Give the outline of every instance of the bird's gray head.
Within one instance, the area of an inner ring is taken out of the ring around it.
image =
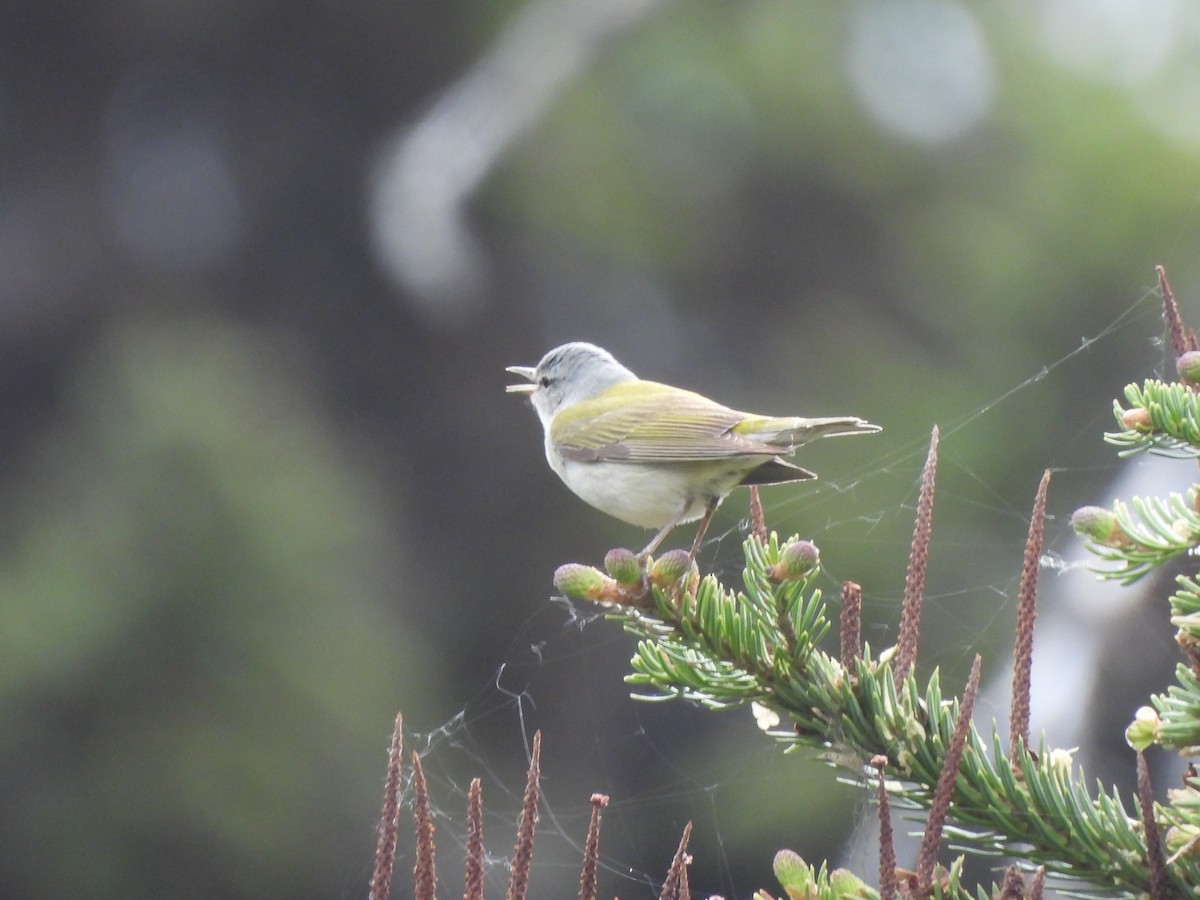
[[[528,393],[543,425],[547,425],[561,409],[596,396],[616,384],[635,379],[635,375],[620,363],[607,351],[590,343],[572,342],[560,346],[548,352],[535,368],[516,366],[508,367],[507,371],[528,379],[529,384],[508,385],[507,392]]]

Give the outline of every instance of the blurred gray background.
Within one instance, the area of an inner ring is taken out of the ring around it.
[[[564,339],[598,341],[637,372],[765,413],[857,414],[885,426],[882,435],[814,447],[801,458],[825,480],[764,492],[770,524],[820,543],[831,593],[846,578],[865,585],[871,644],[891,642],[925,443],[934,421],[944,429],[922,671],[942,665],[945,686],[960,684],[977,645],[1002,670],[1029,507],[1042,469],[1053,466],[1048,551],[1066,556],[1077,545],[1065,521],[1075,506],[1103,499],[1120,466],[1099,439],[1122,387],[1163,367],[1153,265],[1165,264],[1191,321],[1200,321],[1200,11],[1184,0],[1043,0],[1011,3],[580,0],[480,2],[44,2],[0,10],[0,838],[0,897],[363,897],[392,716],[404,710],[410,747],[425,752],[438,811],[444,896],[456,894],[466,780],[484,777],[488,847],[499,859],[510,848],[529,735],[543,728],[547,808],[535,865],[534,896],[573,892],[591,792],[608,792],[602,894],[650,897],[687,819],[695,819],[693,888],[736,898],[772,886],[770,856],[785,845],[812,859],[835,855],[863,808],[861,796],[812,759],[783,755],[755,730],[750,714],[633,703],[623,682],[633,644],[617,627],[551,599],[553,567],[643,543],[647,535],[586,508],[546,468],[534,413],[504,391],[506,364],[530,364]],[[736,573],[745,496],[727,502],[701,559],[706,568]]]

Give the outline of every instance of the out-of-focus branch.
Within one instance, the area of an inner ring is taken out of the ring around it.
[[[371,188],[371,226],[382,267],[397,283],[412,292],[428,312],[441,319],[455,319],[467,314],[479,303],[478,289],[487,277],[487,259],[470,234],[463,207],[499,160],[542,116],[568,84],[591,65],[603,47],[670,0],[535,0],[520,11],[481,59],[439,96],[422,119],[398,132],[380,154]]]

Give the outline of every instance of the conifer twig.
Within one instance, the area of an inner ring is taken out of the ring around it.
[[[764,511],[758,486],[753,484],[750,488],[749,513],[750,533],[762,543],[767,543],[768,535]]]
[[[1027,541],[1025,547],[1019,593],[1014,660],[1010,722],[1010,757],[1016,758],[1018,743],[1027,751],[1029,747],[1031,670],[1038,578],[1043,545],[1046,499],[1051,473],[1048,468],[1044,473],[1038,488],[1031,517]]]
[[[413,752],[413,774],[412,779],[417,837],[416,856],[414,867],[414,900],[435,900],[437,880],[435,858],[434,828],[427,785],[418,754]]]
[[[1025,892],[1024,879],[1017,865],[1013,864],[1006,869],[999,894],[997,900],[1025,900]]]
[[[1039,866],[1035,871],[1027,900],[1043,900],[1044,889],[1046,874],[1046,870],[1044,866]]]
[[[473,778],[470,784],[468,794],[467,833],[467,841],[464,880],[464,900],[484,900],[484,855],[481,783],[479,778]]]
[[[1148,769],[1143,751],[1137,750],[1137,795],[1141,810],[1146,849],[1146,860],[1150,883],[1150,900],[1166,900],[1169,896],[1165,862],[1159,830],[1154,815],[1154,797]]]
[[[840,628],[840,661],[848,673],[853,673],[855,662],[862,654],[861,622],[862,616],[862,589],[856,582],[848,581],[843,584],[841,595]]]
[[[1165,268],[1159,264],[1156,268],[1164,309],[1164,318],[1175,357],[1177,358],[1189,351],[1198,349],[1195,335],[1187,330],[1184,324],[1176,301],[1165,273]]]
[[[597,793],[592,795],[591,800],[592,809],[589,827],[585,845],[584,860],[581,870],[579,900],[596,900],[599,835],[602,809],[606,807],[609,801],[609,796]]]
[[[510,877],[506,900],[524,900],[527,895],[540,792],[540,756],[541,734],[539,730],[534,734],[527,780],[519,822],[517,839],[512,856]]]
[[[687,848],[692,830],[692,822],[688,821],[685,825],[681,839],[660,893],[659,900],[688,900],[687,867],[691,860],[687,852]]]
[[[925,577],[928,565],[928,554],[932,533],[932,518],[939,434],[936,424],[932,430],[929,449],[922,475],[909,563],[906,575],[904,596],[894,668],[895,683],[898,693],[916,660]]]
[[[896,860],[894,840],[885,775],[887,759],[884,755],[876,755],[871,761],[871,765],[876,769],[878,781],[878,794],[880,833],[879,887],[880,900],[894,900],[896,893]]]
[[[964,747],[969,734],[973,707],[979,688],[981,657],[976,654],[960,704],[959,713],[950,743],[946,750],[943,764],[934,793],[918,857],[917,869],[918,891],[926,896],[931,889],[937,853],[954,792],[955,784],[962,764]]]
[[[374,867],[369,893],[370,900],[387,900],[390,890],[396,851],[400,809],[399,801],[402,785],[402,714],[397,713],[389,750],[389,756]]]

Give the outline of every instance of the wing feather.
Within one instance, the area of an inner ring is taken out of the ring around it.
[[[639,381],[614,386],[599,397],[579,403],[559,413],[551,425],[550,438],[568,459],[592,461],[662,462],[719,460],[736,456],[759,455],[770,458],[778,454],[781,448],[738,435],[732,429],[746,418],[746,414],[731,409],[695,393],[651,382]]]

